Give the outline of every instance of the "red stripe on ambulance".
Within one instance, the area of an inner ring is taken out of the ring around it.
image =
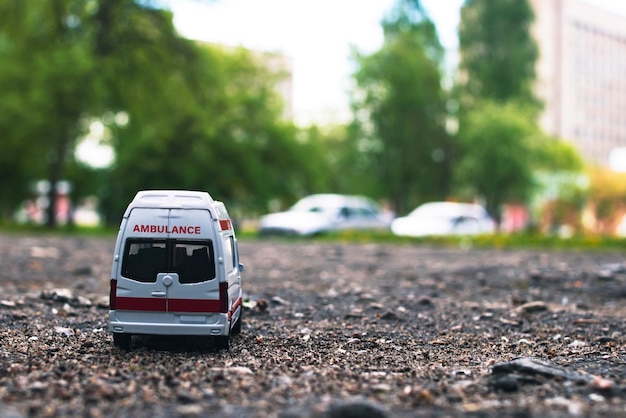
[[[139,311],[166,312],[197,313],[219,313],[221,305],[219,300],[195,299],[177,299],[173,298],[163,299],[132,297],[116,297],[116,310]]]
[[[220,300],[186,299],[172,299],[171,297],[168,301],[168,311],[171,312],[194,313],[218,313],[220,310]]]
[[[166,299],[147,298],[131,297],[121,297],[117,296],[115,301],[115,305],[117,310],[137,311],[145,311],[166,312],[167,307],[166,303]]]
[[[130,297],[115,297],[116,310],[139,311],[166,312],[185,313],[219,313],[222,309],[222,301],[218,300],[196,299],[174,299],[176,298],[163,299]],[[228,314],[230,320],[230,315],[236,311],[238,307],[242,305],[242,299],[240,296],[233,304]]]
[[[233,313],[236,312],[237,308],[242,305],[242,299],[240,296],[233,304],[230,311],[228,313],[228,319],[230,320]]]

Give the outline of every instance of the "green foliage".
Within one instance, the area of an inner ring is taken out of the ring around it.
[[[458,185],[470,196],[479,196],[484,199],[487,211],[499,222],[501,215],[500,211],[503,204],[510,201],[524,202],[531,197],[535,185],[532,165],[537,149],[540,136],[539,131],[529,118],[527,109],[513,103],[502,105],[491,102],[483,102],[482,106],[471,111],[467,117],[467,123],[461,137],[464,153],[456,172]]]
[[[358,69],[354,76],[358,86],[353,102],[355,113],[355,131],[358,136],[355,145],[362,154],[369,172],[373,173],[378,192],[374,196],[387,196],[397,212],[403,213],[413,208],[420,200],[440,199],[446,196],[449,186],[451,142],[445,131],[445,98],[441,86],[440,58],[443,54],[432,23],[422,13],[418,2],[401,0],[383,26],[385,30],[385,42],[382,48],[374,54],[367,56],[356,54]]]
[[[322,163],[319,151],[307,141],[301,141],[297,128],[281,118],[282,103],[274,89],[276,81],[281,75],[279,71],[268,71],[267,57],[256,55],[244,49],[226,49],[210,45],[200,45],[196,61],[188,62],[196,82],[192,85],[181,84],[178,73],[163,77],[159,107],[153,101],[154,112],[144,109],[130,114],[131,124],[117,129],[115,145],[118,157],[112,172],[107,201],[112,221],[137,190],[153,188],[178,188],[208,190],[216,197],[229,203],[229,207],[265,211],[268,200],[275,198],[291,200],[319,187],[315,174]]]
[[[130,0],[85,1],[73,0],[28,1],[8,0],[0,5],[0,59],[10,65],[0,67],[0,84],[6,100],[0,104],[2,140],[12,148],[8,156],[17,157],[11,167],[12,175],[4,180],[8,184],[12,199],[3,200],[9,207],[24,197],[27,182],[36,179],[45,178],[52,184],[69,176],[68,166],[73,163],[75,146],[83,131],[85,117],[123,109],[137,98],[145,99],[149,90],[154,98],[158,93],[160,75],[173,66],[162,63],[172,61],[180,55],[181,45],[175,42],[163,42],[177,39],[171,20],[171,14],[150,8]],[[51,187],[48,221],[51,227],[55,225],[54,209],[56,196]],[[145,100],[144,107],[150,107],[150,100]]]
[[[570,143],[553,137],[545,137],[538,143],[539,147],[536,154],[533,163],[538,169],[548,169],[556,171],[581,173],[584,170],[585,164],[577,148]]]
[[[466,199],[480,198],[484,200],[487,210],[496,220],[500,220],[502,205],[512,202],[530,203],[539,196],[543,200],[556,200],[569,207],[581,209],[584,203],[585,189],[582,158],[571,144],[543,135],[533,121],[533,109],[515,102],[503,104],[490,101],[482,101],[481,106],[473,109],[466,117],[464,128],[459,137],[463,146],[463,150],[455,175],[459,195]]]
[[[45,177],[53,183],[61,179],[62,166],[71,152],[73,142],[80,132],[80,126],[76,123],[83,110],[93,102],[94,93],[87,87],[92,79],[94,63],[89,56],[87,43],[81,41],[81,28],[79,23],[86,13],[85,9],[69,1],[38,1],[26,2],[10,0],[0,4],[0,60],[3,64],[0,68],[0,89],[4,98],[0,103],[0,129],[3,152],[0,156],[1,176],[0,185],[4,195],[1,201],[2,210],[6,213],[27,195],[29,180]],[[72,14],[65,14],[69,6],[77,6],[72,9]]]
[[[535,67],[539,52],[530,30],[535,17],[528,0],[466,0],[461,11],[461,24],[459,30],[459,42],[461,55],[460,68],[462,76],[463,103],[471,103],[484,99],[505,102],[509,100],[518,100],[538,107],[539,103],[532,92],[536,77]]]
[[[420,47],[431,60],[441,64],[444,57],[444,50],[440,42],[437,34],[436,27],[426,14],[419,0],[398,0],[392,9],[382,21],[382,25],[386,42],[390,42],[408,35],[412,37],[420,39]]]

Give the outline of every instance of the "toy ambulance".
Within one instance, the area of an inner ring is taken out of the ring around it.
[[[241,275],[244,266],[240,262],[233,224],[223,203],[215,200],[206,192],[174,190],[147,190],[138,192],[124,213],[115,246],[110,286],[109,328],[113,335],[114,345],[124,349],[130,349],[132,334],[213,336],[217,350],[230,348],[230,337],[241,332],[242,318],[242,298]]]

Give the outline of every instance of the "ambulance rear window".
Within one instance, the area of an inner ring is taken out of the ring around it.
[[[197,283],[215,278],[215,263],[212,244],[210,241],[202,243],[192,242],[178,242],[173,243],[174,254],[173,267],[172,271],[178,273],[180,283]]]
[[[149,283],[156,282],[158,273],[177,273],[181,284],[204,282],[215,278],[215,264],[213,246],[211,241],[193,241],[138,239],[129,239],[126,243],[122,267],[122,275],[127,278],[141,282]]]

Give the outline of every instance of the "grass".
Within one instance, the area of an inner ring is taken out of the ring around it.
[[[306,241],[327,242],[358,243],[382,243],[402,245],[415,245],[460,248],[511,249],[539,249],[584,250],[626,250],[626,239],[596,235],[584,235],[567,238],[537,234],[528,234],[524,233],[485,235],[468,237],[455,236],[423,237],[416,238],[406,237],[398,237],[389,232],[379,231],[374,232],[354,231],[343,231],[309,238],[299,237],[277,237],[271,239],[289,242],[302,242]],[[238,233],[239,240],[260,240],[256,233],[249,231]]]
[[[20,235],[26,235],[30,234],[35,235],[61,235],[76,236],[115,237],[118,231],[119,227],[105,226],[70,226],[64,225],[53,229],[42,225],[28,224],[0,223],[0,233]]]
[[[579,235],[567,238],[550,235],[524,233],[485,235],[468,237],[450,236],[412,238],[408,237],[398,237],[387,231],[343,231],[312,237],[273,237],[272,240],[287,242],[310,242],[367,243],[381,243],[403,245],[431,246],[457,248],[514,249],[549,249],[572,250],[626,250],[626,238],[621,238],[598,235]],[[51,229],[40,225],[20,225],[2,223],[0,227],[0,234],[33,235],[57,235],[103,237],[110,237],[114,239],[118,230],[118,226],[99,226],[95,227],[75,226],[62,226],[55,229]],[[268,238],[260,238],[254,230],[242,230],[237,232],[238,241],[257,241]]]

